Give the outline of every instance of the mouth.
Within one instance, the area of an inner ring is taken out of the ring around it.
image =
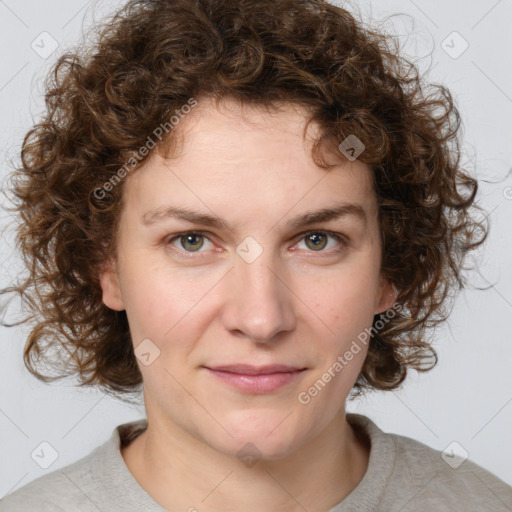
[[[288,373],[300,371],[307,369],[302,367],[279,364],[275,364],[256,367],[251,365],[241,364],[232,364],[232,365],[211,366],[211,367],[205,366],[210,370],[227,372],[236,374],[247,375],[267,375],[277,373]]]
[[[204,367],[208,373],[220,381],[240,391],[255,394],[260,394],[272,392],[289,384],[298,378],[298,377],[308,369],[283,365],[270,365],[259,367],[248,365],[223,365],[225,366]]]

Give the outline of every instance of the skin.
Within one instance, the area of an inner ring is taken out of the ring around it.
[[[135,348],[146,338],[161,352],[149,366],[138,363],[143,376],[148,429],[121,452],[126,464],[140,485],[162,506],[170,510],[227,511],[326,511],[346,497],[359,483],[367,470],[370,447],[345,420],[345,401],[360,372],[367,350],[366,345],[306,406],[297,401],[298,393],[308,390],[365,329],[371,327],[374,315],[390,308],[396,298],[392,287],[380,274],[381,251],[376,198],[368,166],[357,160],[352,162],[332,153],[327,156],[338,165],[330,171],[315,165],[310,153],[316,129],[312,124],[304,141],[302,134],[306,113],[297,106],[282,103],[280,111],[272,113],[226,99],[218,106],[204,98],[178,125],[184,141],[179,152],[168,160],[155,153],[126,180],[118,243],[119,259],[104,267],[100,276],[105,306],[126,311]],[[258,395],[233,389],[201,367],[232,363],[266,364],[279,363],[308,368],[293,381],[273,392]],[[141,221],[147,211],[171,205],[185,207],[227,220],[233,230],[213,228],[172,218],[147,226]],[[286,221],[303,213],[335,205],[342,201],[361,204],[367,215],[367,223],[353,215],[296,229],[287,228]],[[264,252],[250,264],[235,251],[248,235],[254,238]],[[247,467],[236,454],[249,441],[262,455],[256,464]],[[303,233],[326,229],[347,237],[347,244],[321,234],[319,249]],[[171,238],[193,229],[207,232],[197,239]]]

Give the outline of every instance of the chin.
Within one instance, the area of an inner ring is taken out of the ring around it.
[[[266,433],[256,434],[247,437],[239,438],[230,438],[229,442],[226,438],[219,442],[210,442],[209,444],[218,451],[237,459],[245,465],[249,467],[253,465],[258,461],[269,460],[279,460],[285,458],[294,452],[296,448],[289,440],[280,438],[270,440]]]
[[[300,442],[300,438],[304,433],[299,431],[291,415],[287,419],[287,414],[281,412],[277,414],[271,413],[265,417],[261,412],[257,419],[244,418],[237,421],[231,421],[220,422],[231,435],[226,434],[210,443],[219,450],[232,456],[243,457],[246,451],[249,457],[254,450],[254,456],[269,460],[276,460],[284,458],[294,451]]]

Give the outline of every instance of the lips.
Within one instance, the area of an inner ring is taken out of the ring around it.
[[[292,385],[293,382],[297,382],[301,374],[308,369],[288,365],[276,364],[261,366],[256,366],[241,364],[234,365],[226,365],[207,367],[203,367],[210,375],[223,384],[235,389],[239,392],[254,394],[262,394],[274,392],[282,388]]]
[[[307,368],[302,368],[298,366],[292,366],[285,364],[271,364],[263,366],[255,366],[248,364],[228,364],[230,365],[209,366],[202,367],[218,382],[242,393],[257,394],[262,394],[275,392],[282,388],[285,389],[293,383],[298,381],[303,372],[306,372]]]
[[[225,372],[242,375],[266,375],[278,373],[291,373],[300,371],[306,368],[301,367],[279,364],[275,364],[256,367],[251,365],[241,364],[236,364],[232,365],[226,365],[206,367],[212,370]]]

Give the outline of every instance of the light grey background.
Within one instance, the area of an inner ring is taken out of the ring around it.
[[[479,256],[479,270],[473,274],[472,281],[477,287],[495,286],[484,291],[469,289],[459,296],[448,324],[437,330],[434,345],[440,356],[438,367],[426,374],[411,373],[402,390],[386,393],[378,392],[363,401],[348,404],[348,410],[367,414],[384,430],[411,437],[440,450],[456,442],[469,453],[469,458],[512,485],[512,371],[512,343],[508,322],[512,316],[512,278],[510,265],[512,205],[512,146],[510,123],[512,116],[512,0],[476,1],[453,0],[436,3],[425,0],[355,1],[343,4],[352,10],[356,2],[367,23],[397,34],[404,50],[425,71],[430,65],[429,80],[446,84],[455,96],[464,124],[464,159],[479,179],[481,204],[489,214],[491,233],[485,249]],[[79,390],[69,380],[47,386],[34,379],[23,366],[22,353],[28,327],[0,328],[0,497],[44,474],[76,461],[108,438],[115,426],[144,416],[144,407],[128,406],[92,390]],[[124,1],[51,0],[43,3],[35,0],[0,0],[0,115],[1,179],[10,171],[11,159],[16,162],[23,136],[40,114],[43,107],[41,81],[57,56],[76,42],[91,23],[122,5]],[[1,286],[6,286],[21,269],[19,259],[12,248],[13,241],[8,232],[0,244]],[[46,469],[41,468],[30,455],[45,440],[59,453],[57,459]],[[48,50],[51,40],[41,32],[48,32],[59,44],[55,52],[43,59],[31,46]],[[18,302],[13,302],[7,320],[16,318]],[[0,228],[10,222],[7,216],[0,219]],[[465,40],[469,46],[459,56]]]

